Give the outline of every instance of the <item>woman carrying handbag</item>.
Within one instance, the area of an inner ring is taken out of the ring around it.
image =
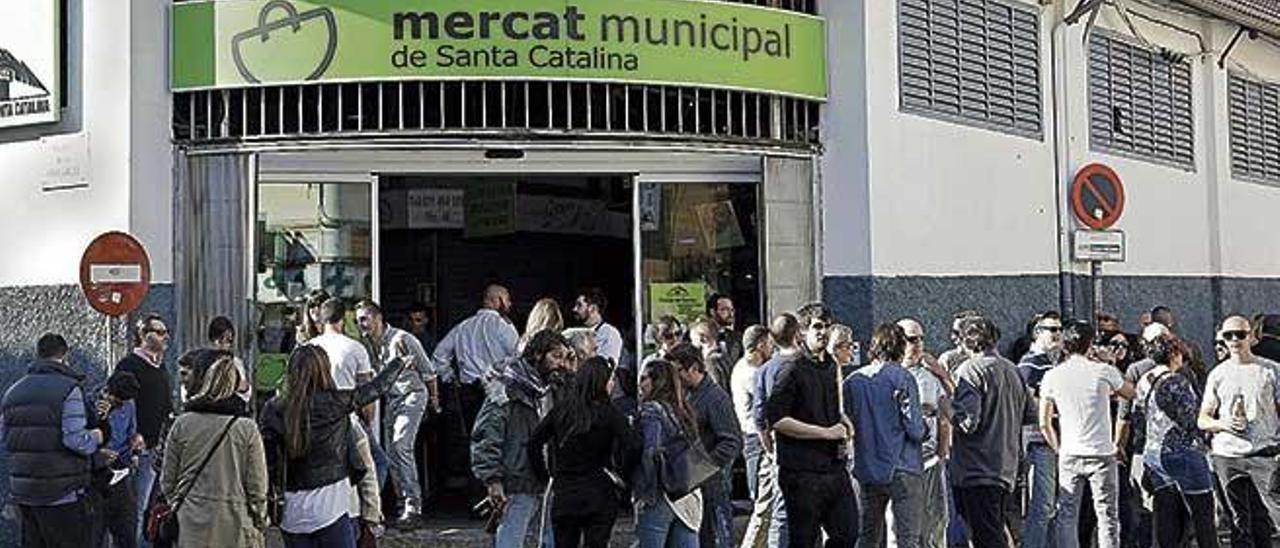
[[[643,447],[640,466],[633,481],[636,515],[636,534],[640,548],[696,548],[699,542],[697,529],[702,519],[702,495],[697,486],[718,469],[704,455],[694,456],[701,447],[697,440],[696,418],[685,402],[683,389],[672,364],[662,359],[656,359],[644,365],[639,383],[640,403],[640,428],[643,434]]]
[[[264,545],[263,532],[266,528],[267,474],[263,444],[255,423],[249,418],[245,401],[236,394],[242,380],[232,358],[222,358],[211,366],[198,393],[187,404],[184,412],[172,425],[167,438],[160,483],[163,494],[170,503],[170,519],[164,520],[160,515],[148,520],[160,525],[168,520],[168,527],[149,526],[149,536],[159,528],[168,532],[157,537],[160,542],[168,541],[180,548],[203,548],[213,546],[260,547]]]

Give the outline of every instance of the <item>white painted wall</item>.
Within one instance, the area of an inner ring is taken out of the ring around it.
[[[168,136],[169,117],[165,61],[167,4],[162,0],[136,0],[126,3],[72,0],[70,14],[70,102],[59,124],[0,130],[0,235],[0,287],[77,283],[79,260],[85,246],[99,233],[110,230],[133,231],[150,252],[153,282],[172,282],[171,189],[172,174]],[[89,187],[49,192],[41,191],[41,175],[58,160],[81,172]]]
[[[825,251],[824,275],[926,276],[1044,274],[1058,272],[1058,206],[1064,207],[1067,182],[1055,189],[1055,109],[1053,76],[1055,38],[1062,62],[1060,100],[1068,175],[1092,161],[1108,164],[1119,173],[1127,188],[1127,210],[1117,227],[1128,234],[1128,262],[1106,267],[1108,275],[1280,276],[1280,250],[1266,224],[1280,208],[1280,187],[1231,180],[1225,72],[1217,67],[1217,56],[1235,32],[1233,24],[1129,2],[1129,9],[1200,33],[1213,53],[1204,56],[1195,36],[1133,17],[1138,32],[1153,44],[1191,55],[1195,125],[1196,166],[1191,170],[1094,151],[1089,144],[1088,59],[1083,22],[1067,28],[1059,22],[1074,3],[1056,2],[1042,8],[1041,60],[1044,121],[1043,138],[1035,140],[905,113],[898,106],[897,2],[859,0],[824,4],[831,34],[832,98],[824,114],[825,155],[822,164]],[[1231,56],[1232,64],[1280,83],[1280,41],[1244,41]],[[1112,7],[1103,7],[1096,31],[1133,35]],[[1083,264],[1068,264],[1073,271],[1088,272]]]

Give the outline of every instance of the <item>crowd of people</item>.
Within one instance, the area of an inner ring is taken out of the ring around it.
[[[180,354],[177,402],[165,362],[171,336],[162,317],[148,314],[134,325],[135,348],[113,368],[100,397],[92,395],[64,337],[47,333],[36,343],[36,360],[0,403],[12,502],[17,508],[23,546],[233,546],[263,546],[265,529],[278,526],[288,547],[374,547],[386,524],[401,528],[421,527],[426,508],[416,453],[424,421],[448,403],[458,410],[458,429],[432,438],[465,452],[445,456],[449,467],[463,467],[482,488],[481,514],[497,548],[608,546],[619,515],[630,513],[640,548],[879,547],[1216,547],[1223,531],[1232,546],[1270,546],[1280,524],[1280,364],[1280,316],[1228,317],[1218,326],[1212,359],[1180,334],[1171,309],[1158,306],[1141,319],[1141,333],[1127,334],[1105,313],[1086,321],[1044,311],[1002,352],[1000,331],[991,319],[971,310],[953,316],[950,348],[934,357],[922,322],[913,317],[874,326],[864,347],[823,303],[810,303],[761,325],[739,326],[731,297],[713,294],[702,317],[686,322],[664,315],[647,330],[653,352],[636,360],[607,318],[608,303],[601,290],[582,290],[571,307],[582,327],[567,328],[557,301],[537,300],[522,334],[510,319],[511,294],[495,284],[485,289],[479,310],[435,342],[424,334],[416,306],[408,330],[392,327],[377,302],[347,303],[317,290],[306,299],[282,384],[270,397],[255,397],[245,366],[235,353],[235,325],[222,316],[210,322],[206,344]],[[751,508],[743,536],[734,535],[734,473],[741,461]],[[384,517],[384,495],[390,489],[395,500]]]

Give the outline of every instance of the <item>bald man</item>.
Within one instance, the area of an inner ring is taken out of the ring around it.
[[[922,445],[923,472],[922,476],[921,507],[923,519],[920,544],[921,548],[947,548],[946,533],[948,526],[948,516],[943,472],[949,457],[951,433],[950,415],[951,411],[950,398],[952,382],[948,371],[926,352],[923,327],[916,319],[906,318],[896,323],[904,332],[907,344],[902,364],[915,379],[919,388],[920,403],[928,434]]]
[[[446,409],[446,417],[440,422],[452,431],[446,434],[445,463],[451,477],[464,477],[470,474],[469,455],[470,436],[476,417],[485,397],[484,384],[496,366],[516,356],[519,336],[508,316],[511,308],[510,292],[504,287],[496,284],[486,287],[480,309],[472,316],[456,325],[438,344],[432,356],[440,387],[441,400]],[[459,413],[461,417],[451,416]]]
[[[1231,316],[1223,322],[1218,335],[1225,343],[1231,356],[1212,370],[1208,377],[1198,420],[1199,427],[1212,435],[1211,454],[1214,471],[1224,490],[1227,508],[1230,518],[1231,546],[1269,546],[1275,524],[1280,523],[1280,496],[1271,489],[1271,479],[1277,468],[1275,456],[1280,450],[1280,421],[1276,415],[1280,398],[1280,364],[1253,355],[1252,348],[1256,340],[1250,321],[1240,316]]]

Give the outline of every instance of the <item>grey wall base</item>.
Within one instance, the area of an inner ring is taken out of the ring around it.
[[[0,316],[0,394],[5,391],[24,374],[35,353],[35,343],[42,334],[50,332],[62,334],[67,340],[71,349],[70,361],[73,366],[87,374],[90,394],[96,394],[105,381],[110,344],[114,342],[120,346],[117,355],[127,346],[125,322],[116,321],[114,335],[109,337],[107,319],[89,307],[80,287],[73,285],[50,286],[0,287],[0,309],[7,312]],[[153,285],[140,311],[154,311],[169,319],[174,318],[173,287],[170,283]],[[17,524],[9,522],[0,527],[0,546],[18,546]],[[8,460],[0,443],[0,500],[8,499]],[[171,349],[170,365],[176,349]]]
[[[1026,275],[1022,276],[897,277],[829,276],[824,279],[823,300],[832,306],[840,320],[853,326],[857,339],[866,341],[874,324],[908,316],[920,319],[926,330],[929,348],[937,352],[950,346],[947,337],[953,313],[968,309],[980,311],[995,320],[1003,333],[1001,348],[1020,335],[1029,317],[1044,310],[1067,310],[1069,315],[1092,317],[1092,279],[1087,276]],[[1107,276],[1102,277],[1103,310],[1118,315],[1127,331],[1137,331],[1137,316],[1160,303],[1174,308],[1181,333],[1197,342],[1206,351],[1211,349],[1215,325],[1228,314],[1280,313],[1280,278],[1255,279],[1220,277],[1156,277]],[[1061,298],[1069,292],[1070,300]]]

